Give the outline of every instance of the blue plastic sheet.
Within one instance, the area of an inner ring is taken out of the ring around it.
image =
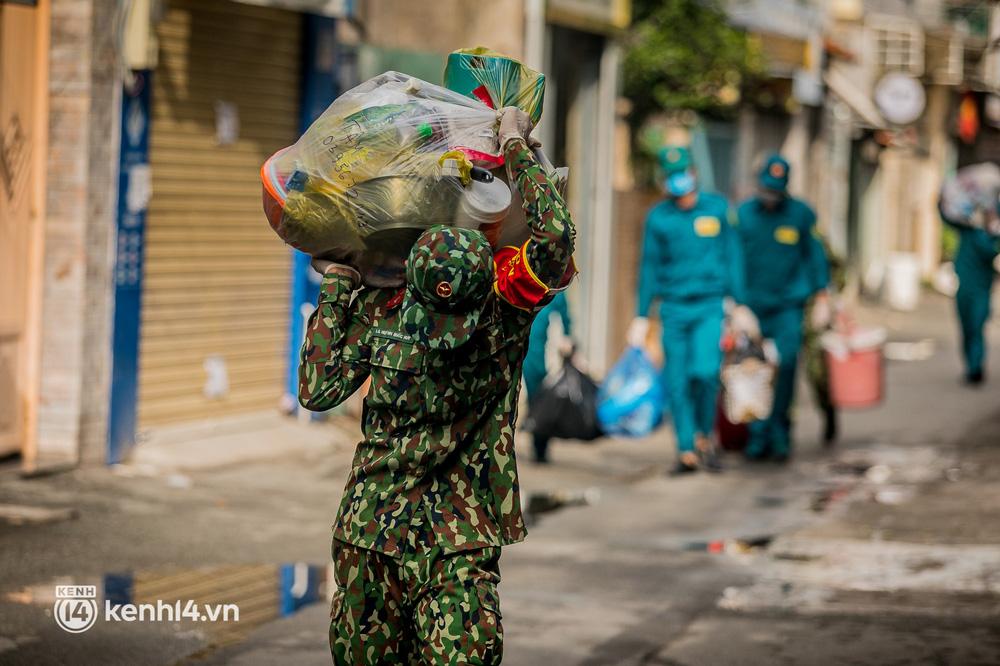
[[[641,348],[629,347],[608,374],[599,391],[597,413],[602,427],[607,434],[635,437],[647,436],[663,421],[664,414],[665,393],[662,383],[659,370]]]

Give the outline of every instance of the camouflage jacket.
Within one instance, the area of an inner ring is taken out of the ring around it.
[[[439,546],[446,552],[507,544],[523,540],[526,531],[521,511],[514,447],[514,432],[521,371],[534,314],[551,298],[550,288],[564,287],[575,271],[572,265],[575,231],[566,205],[523,141],[509,141],[505,157],[511,177],[521,194],[532,235],[523,247],[495,251],[495,284],[478,328],[468,342],[454,349],[432,349],[418,344],[402,329],[400,312],[403,292],[391,289],[363,288],[353,296],[349,278],[327,274],[322,283],[318,307],[309,322],[301,355],[298,398],[308,410],[326,410],[345,400],[370,377],[372,383],[364,400],[362,420],[363,439],[358,445],[334,530],[334,538],[391,555],[398,555],[414,517],[429,520]]]

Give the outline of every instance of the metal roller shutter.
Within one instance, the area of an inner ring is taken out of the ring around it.
[[[233,3],[223,0],[171,0],[168,12],[157,29],[161,57],[153,78],[151,142],[152,194],[147,221],[140,358],[139,427],[276,407],[282,392],[290,284],[290,253],[269,229],[261,211],[258,170],[265,157],[296,139],[299,117],[301,14]],[[235,143],[219,146],[216,134],[217,103],[236,105],[240,132]],[[206,358],[219,357],[223,360],[230,388],[223,396],[206,396]]]

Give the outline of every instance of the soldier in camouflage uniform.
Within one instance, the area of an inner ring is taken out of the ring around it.
[[[315,262],[324,273],[318,307],[309,321],[300,369],[300,403],[309,410],[326,410],[342,402],[370,378],[362,419],[363,441],[359,443],[334,529],[333,556],[337,588],[331,610],[330,643],[336,664],[497,664],[502,656],[502,632],[497,592],[500,547],[525,538],[514,452],[514,427],[522,363],[534,314],[572,279],[575,230],[565,204],[527,145],[531,121],[518,109],[504,109],[499,133],[509,175],[522,197],[532,236],[522,247],[493,251],[481,232],[441,226],[425,231],[413,248],[407,263],[407,284],[402,290],[362,288],[356,271],[343,265]]]

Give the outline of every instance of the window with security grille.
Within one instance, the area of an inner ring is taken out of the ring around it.
[[[876,64],[881,71],[903,71],[916,76],[922,75],[924,66],[923,41],[923,34],[917,27],[877,24],[870,26],[870,31]]]

